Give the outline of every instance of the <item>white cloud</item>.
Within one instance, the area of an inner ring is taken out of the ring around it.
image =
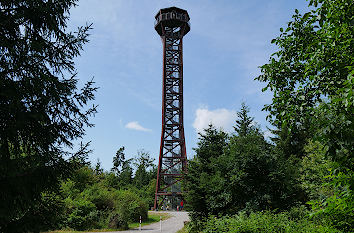
[[[127,123],[125,126],[126,128],[139,131],[143,131],[147,132],[152,130],[151,129],[145,128],[142,126],[136,121],[134,121]]]
[[[204,107],[205,108],[199,108],[197,109],[195,114],[196,116],[193,125],[194,129],[195,127],[196,132],[201,132],[211,123],[217,128],[221,128],[226,131],[231,132],[233,129],[234,122],[236,118],[236,111],[232,110],[224,109],[207,110],[209,109]]]
[[[270,139],[275,136],[270,130],[266,130],[262,133],[264,133],[264,137],[267,139]]]

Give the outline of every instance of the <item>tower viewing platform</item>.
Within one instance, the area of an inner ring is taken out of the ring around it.
[[[189,19],[190,21],[189,15],[187,11],[176,7],[171,7],[162,9],[156,14],[155,19],[155,29],[160,36],[163,36],[163,27],[165,26],[173,28],[178,27],[184,27],[184,33],[182,36],[186,35],[190,30],[190,24]]]
[[[183,191],[181,185],[184,175],[187,171],[187,160],[184,131],[183,116],[183,36],[187,34],[190,30],[189,17],[187,11],[176,7],[170,7],[159,10],[155,17],[155,29],[160,36],[163,44],[163,75],[162,82],[163,86],[162,93],[162,126],[161,139],[155,196],[154,209],[158,209],[161,207],[164,209],[176,209],[183,206]]]

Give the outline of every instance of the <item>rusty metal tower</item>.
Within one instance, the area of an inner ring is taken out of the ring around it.
[[[154,207],[155,210],[162,206],[168,206],[174,210],[182,199],[181,181],[187,168],[187,159],[185,143],[183,120],[183,36],[187,34],[190,30],[189,18],[188,11],[175,7],[161,9],[155,16],[155,29],[160,36],[163,44],[163,82],[162,105],[162,128],[160,149],[156,188]]]

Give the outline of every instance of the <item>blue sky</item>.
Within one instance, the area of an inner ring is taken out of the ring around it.
[[[211,122],[227,131],[232,133],[232,126],[236,119],[236,112],[244,100],[251,108],[251,114],[267,134],[266,112],[261,111],[263,105],[271,102],[271,93],[262,93],[261,88],[265,85],[253,80],[260,72],[259,66],[265,64],[277,48],[269,42],[279,34],[279,27],[284,27],[291,18],[296,7],[301,12],[307,11],[307,0],[230,0],[226,1],[204,0],[138,0],[81,0],[76,8],[72,8],[69,24],[70,31],[87,23],[93,23],[89,44],[85,45],[81,57],[76,58],[76,66],[81,84],[93,77],[99,89],[94,103],[99,105],[97,114],[92,120],[96,127],[88,129],[83,141],[92,141],[91,147],[93,151],[89,159],[94,162],[99,158],[106,171],[112,167],[112,159],[118,148],[125,145],[127,158],[134,157],[140,149],[146,150],[157,160],[159,151],[161,130],[162,78],[162,44],[159,36],[154,29],[154,16],[160,8],[175,6],[188,10],[191,20],[191,30],[184,39],[184,116],[187,152],[188,158],[193,155],[199,132]]]

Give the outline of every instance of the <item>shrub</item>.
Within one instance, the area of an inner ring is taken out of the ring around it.
[[[346,232],[353,232],[354,226],[354,197],[352,188],[354,181],[354,174],[348,169],[343,172],[338,170],[336,171],[332,171],[330,175],[326,177],[328,180],[328,182],[323,184],[325,186],[329,186],[333,189],[333,194],[325,199],[321,200],[313,200],[307,203],[312,204],[312,208],[314,212],[312,216],[316,219],[322,219],[330,223],[335,227]]]
[[[118,213],[122,214],[123,219],[127,221],[128,222],[135,222],[139,221],[141,215],[143,221],[147,219],[148,210],[148,206],[147,205],[138,195],[134,193],[129,190],[120,190],[115,193],[115,209]]]
[[[68,210],[69,211],[67,221],[66,219],[66,224],[67,226],[76,230],[83,230],[93,228],[98,219],[98,214],[95,205],[90,201],[84,199],[80,199],[76,200],[66,199],[66,202],[67,206],[70,206]]]
[[[134,189],[122,190],[118,190],[107,187],[106,182],[100,180],[91,167],[85,166],[77,171],[73,178],[62,182],[61,189],[62,196],[65,198],[64,203],[66,216],[62,226],[64,228],[71,228],[77,230],[100,229],[105,228],[124,229],[128,229],[128,223],[139,221],[141,215],[142,220],[146,220],[148,208],[147,203],[147,198],[140,197],[137,193],[143,194],[142,193],[144,189],[138,191]]]
[[[128,229],[128,224],[123,214],[119,212],[113,212],[109,215],[108,220],[108,227],[111,228],[116,229],[120,229],[124,230]]]
[[[335,168],[336,164],[326,157],[326,155],[328,148],[319,142],[310,140],[304,148],[306,154],[302,159],[299,165],[299,171],[300,175],[299,178],[299,182],[306,195],[308,200],[315,199],[323,199],[331,195],[332,191],[332,188],[323,186],[323,183],[327,182],[326,178],[324,178],[330,174],[329,169]]]
[[[202,232],[208,233],[215,232],[226,232],[230,233],[237,232],[252,233],[267,232],[271,233],[275,232],[294,233],[303,232],[310,233],[321,232],[321,233],[325,232],[329,233],[334,232],[341,232],[333,228],[311,221],[307,218],[292,219],[287,212],[276,214],[267,211],[263,212],[252,213],[248,216],[245,214],[241,213],[232,217],[226,217],[218,218],[211,216],[205,224]]]
[[[90,201],[96,205],[97,210],[103,210],[103,211],[114,208],[114,204],[115,202],[113,192],[108,190],[107,188],[100,183],[96,183],[89,187],[84,190],[80,195],[81,198],[86,199]]]

